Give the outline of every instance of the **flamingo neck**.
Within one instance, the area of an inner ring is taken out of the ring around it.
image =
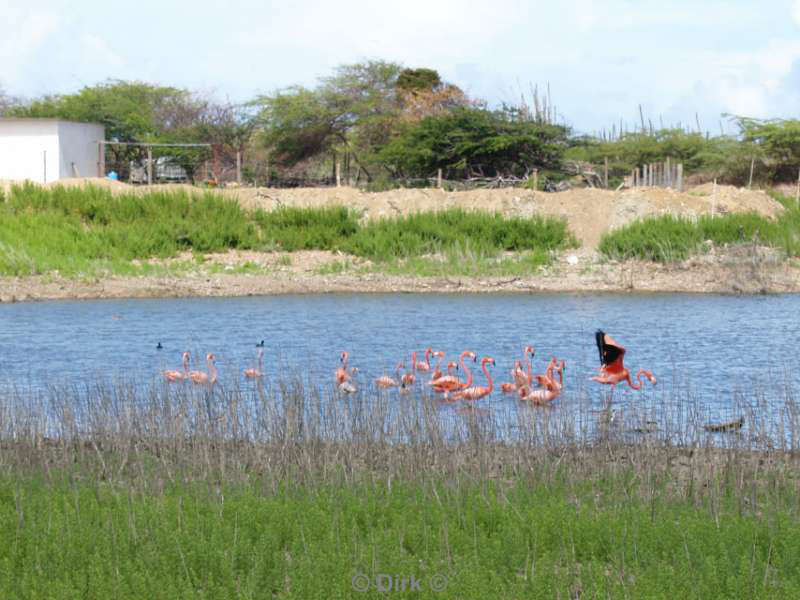
[[[473,381],[473,375],[472,373],[465,363],[464,358],[470,353],[464,352],[461,356],[461,366],[467,374],[467,381],[464,387],[469,387]]]
[[[483,372],[488,382],[487,394],[491,393],[493,389],[493,381],[487,367],[488,362],[483,362],[482,367]]]
[[[210,383],[215,383],[217,379],[217,371],[212,361],[210,360],[207,361],[209,372],[211,375],[210,379]]]
[[[425,357],[425,361],[429,369],[430,369],[430,354],[432,353],[432,349],[430,346],[427,350],[426,348]]]
[[[532,362],[529,354],[526,351],[525,356],[525,361],[527,368],[527,376],[529,381],[533,380],[532,379]]]

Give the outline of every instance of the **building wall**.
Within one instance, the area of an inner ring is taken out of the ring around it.
[[[0,178],[20,181],[29,180],[40,183],[54,181],[60,177],[58,127],[58,122],[54,120],[0,120]]]
[[[105,131],[102,125],[64,121],[58,121],[58,127],[60,151],[59,164],[59,174],[61,178],[66,178],[78,176],[83,177],[98,177],[98,140],[104,140]]]

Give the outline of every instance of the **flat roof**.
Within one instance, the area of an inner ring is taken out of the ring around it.
[[[93,125],[103,127],[105,126],[103,124],[94,122],[81,122],[67,119],[55,118],[46,118],[24,117],[0,117],[0,124],[7,122],[61,122],[82,125]]]

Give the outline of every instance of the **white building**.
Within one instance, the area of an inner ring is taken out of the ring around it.
[[[97,142],[105,139],[105,130],[103,125],[91,123],[81,123],[56,119],[20,118],[0,118],[0,179],[46,183],[69,177],[93,177],[99,175],[100,168]]]

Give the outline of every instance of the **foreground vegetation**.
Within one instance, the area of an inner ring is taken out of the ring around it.
[[[740,434],[705,434],[694,418],[698,407],[658,412],[665,399],[641,395],[633,412],[611,422],[590,413],[580,390],[563,396],[554,410],[519,408],[511,426],[498,412],[460,411],[415,391],[402,401],[366,390],[346,399],[323,389],[306,389],[296,379],[248,388],[136,387],[125,383],[54,387],[45,392],[3,392],[0,438],[0,528],[7,543],[0,549],[0,594],[11,597],[107,597],[380,598],[388,577],[419,581],[419,590],[393,591],[391,596],[438,598],[625,596],[708,598],[793,597],[800,591],[800,543],[796,535],[800,503],[796,434],[781,440],[759,437],[769,431],[795,432],[797,410],[789,391],[769,422],[758,400],[742,398],[760,410],[746,412],[747,428]],[[625,429],[642,418],[654,424],[653,435],[628,434]]]
[[[776,248],[786,256],[795,257],[800,256],[800,209],[794,200],[775,194],[776,198],[784,204],[784,211],[775,221],[754,213],[738,214],[728,214],[717,216],[704,215],[694,219],[667,215],[635,221],[603,236],[598,246],[599,251],[607,257],[620,260],[637,259],[664,263],[677,262],[708,249],[703,243],[709,241],[716,246],[731,244],[755,243]]]
[[[192,195],[182,192],[115,195],[101,188],[43,188],[29,185],[13,188],[6,202],[0,198],[0,275],[26,275],[56,272],[66,276],[78,275],[148,273],[155,267],[132,263],[152,258],[171,258],[186,250],[196,253],[224,252],[229,249],[277,250],[291,251],[309,249],[339,251],[386,265],[435,254],[464,255],[471,253],[485,260],[494,258],[504,251],[527,252],[533,259],[520,264],[534,268],[547,261],[550,252],[576,244],[563,221],[550,218],[505,218],[499,215],[453,209],[361,223],[356,212],[343,208],[280,208],[274,211],[244,211],[236,202],[211,193]]]

